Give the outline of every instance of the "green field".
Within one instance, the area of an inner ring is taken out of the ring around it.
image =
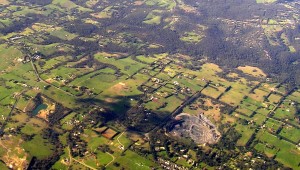
[[[156,166],[157,165],[150,160],[141,156],[140,156],[134,152],[127,150],[124,156],[119,156],[115,161],[120,163],[121,165],[122,166],[127,169],[138,170],[150,170],[151,168]],[[113,169],[120,169],[117,167],[113,167],[115,166],[111,165],[107,167]]]
[[[299,128],[297,128],[287,125],[288,126],[284,126],[282,130],[280,131],[279,135],[284,137],[296,143],[299,143],[300,139],[300,132]]]
[[[299,163],[300,163],[298,158],[300,154],[300,152],[296,147],[296,146],[284,140],[281,140],[277,137],[268,133],[268,132],[261,131],[257,134],[257,138],[262,142],[265,142],[269,144],[272,148],[272,146],[279,150],[277,154],[276,155],[276,160],[292,168],[296,168],[297,169]]]
[[[44,139],[39,135],[35,135],[32,140],[26,142],[22,144],[22,145],[27,152],[32,156],[35,156],[40,159],[46,158],[52,154],[53,154],[53,152],[54,146],[49,143],[46,139]]]
[[[276,2],[276,0],[256,0],[257,3],[272,3]]]
[[[258,151],[262,153],[265,153],[268,157],[272,157],[275,156],[278,151],[279,150],[273,147],[268,145],[268,144],[259,143],[257,144],[256,144],[254,148]]]
[[[237,124],[235,127],[236,130],[242,135],[240,139],[237,141],[237,145],[240,146],[245,146],[254,132],[254,128],[252,128],[248,126],[240,124]]]
[[[265,124],[267,129],[273,132],[276,132],[282,124],[282,123],[276,120],[272,119],[268,119],[266,122],[266,124]]]
[[[268,98],[269,102],[274,103],[272,104],[277,104],[280,100],[282,97],[282,96],[275,94],[271,94]]]

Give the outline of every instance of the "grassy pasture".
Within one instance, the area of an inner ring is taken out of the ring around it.
[[[165,67],[164,72],[168,74],[169,77],[173,77],[178,73],[176,69],[177,68],[175,68],[172,66],[166,66],[166,69]]]
[[[295,101],[299,103],[300,103],[300,90],[293,92],[292,94],[287,97],[287,99],[289,99],[293,101]]]
[[[278,0],[256,0],[257,3],[273,3],[277,1]]]
[[[280,99],[283,97],[277,94],[272,93],[268,98],[269,102],[275,104],[277,104],[280,100]]]
[[[287,125],[286,126],[285,125],[281,131],[280,131],[279,135],[289,139],[294,142],[297,143],[299,143],[300,139],[300,129],[298,129],[294,127]]]
[[[256,115],[255,113],[251,120],[253,120],[256,125],[262,125],[265,119],[266,119],[265,115],[264,115],[260,113],[256,113]]]
[[[222,71],[222,69],[217,65],[213,63],[206,63],[202,65],[200,70],[196,72],[189,70],[181,70],[188,73],[192,73],[194,74],[200,79],[210,80],[214,82],[222,82],[222,80],[220,80],[220,78],[216,75],[217,73]]]
[[[150,63],[148,64],[152,63],[157,60],[155,57],[146,56],[142,55],[138,55],[140,56],[136,56],[137,59],[143,62]]]
[[[49,72],[42,74],[41,77],[45,79],[51,79],[53,80],[49,80],[50,82],[53,81],[59,81],[52,78],[59,76],[64,80],[58,80],[62,82],[65,80],[74,79],[74,77],[78,77],[79,76],[90,72],[94,70],[95,69],[91,67],[90,69],[89,67],[79,68],[71,67],[72,63],[70,61],[67,65],[63,65],[58,67],[55,69],[53,69]]]
[[[246,103],[253,105],[257,107],[263,106],[263,105],[262,101],[264,100],[257,100],[247,96],[248,97],[244,99],[243,102],[244,103],[245,103],[248,104]],[[252,110],[256,109],[254,108],[252,109],[250,110]]]
[[[35,23],[31,26],[31,30],[32,29],[35,31],[39,32],[43,31],[50,32],[56,30],[56,27],[53,25],[51,25],[43,23]]]
[[[70,8],[75,8],[78,6],[76,4],[69,0],[53,0],[53,2],[51,3],[58,5],[62,7],[72,9]]]
[[[13,13],[13,16],[16,17],[24,17],[28,14],[42,14],[42,12],[32,8],[26,6],[22,6],[21,9]]]
[[[26,80],[25,84],[29,85],[34,86],[37,84],[36,81],[36,76],[34,72],[30,63],[24,64],[18,63],[20,64],[15,65],[15,67],[9,67],[7,70],[8,72],[4,74],[1,75],[2,78],[8,80],[9,82],[6,83],[10,83],[9,86],[14,87],[15,91],[22,91],[22,89],[24,89],[23,85],[24,80]],[[12,85],[13,81],[18,81],[18,83],[13,84]],[[12,80],[11,83],[9,80]]]
[[[251,128],[251,127],[240,124],[237,124],[235,127],[235,129],[243,136],[237,141],[237,145],[240,146],[245,146],[248,141],[253,133],[254,133],[254,129]]]
[[[98,146],[106,144],[109,145],[111,144],[111,141],[103,137],[98,135],[97,133],[90,129],[85,129],[83,134],[80,136],[82,140],[86,141],[87,143],[87,149],[92,152],[96,152],[94,156],[90,155],[86,155],[88,156],[84,157],[83,162],[88,165],[96,168],[100,165],[106,166],[105,165],[112,161],[112,157],[109,154],[105,153],[102,152],[95,148],[99,147]],[[111,149],[114,146],[110,146]]]
[[[144,74],[138,73],[134,75],[132,79],[138,81],[142,82],[142,83],[147,81],[150,77],[151,76]]]
[[[8,89],[2,86],[0,86],[1,93],[0,94],[0,104],[3,105],[13,104],[14,100],[15,101],[12,97],[13,97],[13,93],[15,93],[12,91],[16,89]]]
[[[280,36],[284,43],[289,49],[290,52],[292,53],[296,52],[296,48],[295,50],[294,46],[290,45],[290,42],[286,34],[287,33],[282,33],[281,36]]]
[[[66,170],[68,169],[68,165],[64,164],[63,161],[64,159],[69,158],[68,151],[68,150],[66,147],[64,150],[64,154],[61,155],[60,158],[51,168],[52,169],[59,170],[57,169],[62,170]]]
[[[85,12],[90,12],[93,10],[86,8],[85,8],[75,4],[75,3],[70,0],[53,0],[52,4],[53,4],[66,9],[69,10],[76,8],[77,9],[80,11]]]
[[[241,104],[240,103],[239,107],[248,109],[248,110],[252,111],[252,112],[257,110],[258,106],[248,102],[247,103],[244,99]]]
[[[31,118],[24,126],[21,130],[21,132],[28,135],[38,134],[42,131],[41,130],[48,126],[46,125],[47,124],[39,119],[35,118]]]
[[[245,108],[241,107],[237,109],[236,110],[236,111],[245,115],[249,117],[251,117],[251,116],[253,113],[253,111],[248,109],[249,108]]]
[[[245,115],[235,112],[233,112],[232,115],[237,118],[243,119],[248,121],[252,120],[251,119],[249,116]]]
[[[99,2],[99,0],[87,0],[86,3],[86,5],[90,8],[91,8]]]
[[[0,162],[0,169],[3,170],[9,170],[9,169],[4,163]]]
[[[29,117],[26,113],[22,113],[22,112],[19,114],[14,115],[11,117],[13,121],[18,121],[15,123],[10,123],[10,122],[5,126],[8,128],[16,128],[24,124],[25,124],[25,123]]]
[[[201,93],[208,96],[215,98],[215,99],[219,97],[223,92],[218,90],[219,89],[214,88],[210,86],[206,87],[205,89],[203,89]]]
[[[266,91],[259,88],[256,89],[252,92],[254,93],[249,93],[249,95],[247,95],[257,101],[263,102],[265,98],[265,97],[270,93]]]
[[[269,110],[265,108],[260,108],[256,110],[257,113],[261,113],[262,115],[267,116],[270,111],[271,110]]]
[[[175,96],[172,96],[170,97],[166,99],[165,98],[165,102],[166,102],[168,103],[166,107],[158,110],[161,112],[166,113],[170,113],[176,109],[178,105],[182,103],[182,102],[181,100],[176,98]],[[175,103],[177,104],[174,104]]]
[[[161,79],[159,80],[167,81],[171,79],[171,77],[167,74],[163,72],[161,72],[155,77],[157,78]]]
[[[49,143],[48,142],[47,140],[42,138],[41,135],[35,135],[32,140],[28,141],[23,143],[22,146],[31,156],[35,156],[40,159],[46,158],[52,154],[53,152],[54,146]]]
[[[160,15],[161,11],[159,11],[155,10],[155,11],[150,12],[146,17],[143,22],[144,23],[152,25],[157,25],[161,23],[161,17]]]
[[[294,113],[295,115],[297,111],[296,110],[296,106],[291,106],[289,102],[284,102],[279,106],[280,107],[276,109],[275,112],[274,116],[277,118],[282,119],[288,119],[293,120],[294,118]]]
[[[67,61],[71,59],[71,56],[59,56],[57,57],[45,60],[41,59],[46,62],[45,63],[42,67],[39,67],[39,65],[37,65],[39,69],[44,70],[52,69],[54,66],[60,64],[62,62],[63,62]]]
[[[63,45],[58,43],[48,44],[50,45],[46,45],[30,44],[31,43],[27,44],[32,47],[34,51],[32,52],[38,51],[42,53],[43,55],[48,56],[53,54],[58,51],[68,52],[72,51],[72,48],[71,47],[67,45]]]
[[[262,153],[264,153],[269,157],[273,157],[278,151],[278,149],[274,148],[268,146],[268,144],[261,143],[257,143],[254,147],[256,150]]]
[[[148,170],[152,169],[150,168],[157,165],[156,164],[150,160],[146,158],[141,156],[134,152],[130,150],[127,150],[124,154],[126,155],[117,157],[115,161],[120,163],[122,167],[126,168],[124,169],[139,170]],[[114,167],[111,163],[108,167],[110,169],[119,169],[118,167]]]
[[[276,36],[276,33],[282,31],[283,29],[283,27],[279,25],[262,25],[262,27],[264,30],[264,32],[268,39],[270,44],[274,46],[275,46],[279,45],[280,41]],[[274,1],[275,0],[256,0],[262,2]]]
[[[142,68],[146,66],[146,65],[133,60],[129,57],[121,59],[110,58],[106,57],[101,54],[96,54],[94,58],[101,62],[114,65],[115,66],[123,72],[128,75],[131,75],[136,72]]]
[[[34,33],[34,30],[28,27],[24,29],[20,34],[21,35],[29,36],[30,35]]]
[[[177,159],[176,164],[184,166],[184,167],[192,167],[192,165],[191,164],[189,164],[185,158],[179,158],[179,159]],[[165,153],[166,154],[166,153]],[[167,156],[167,155],[166,156]]]
[[[266,74],[259,68],[251,66],[247,66],[248,65],[244,66],[239,66],[237,69],[242,71],[243,73],[256,77],[265,78],[266,76]]]
[[[234,105],[238,105],[243,99],[246,95],[248,95],[250,90],[251,90],[249,86],[246,85],[242,82],[234,82],[236,83],[232,84],[232,88],[222,96],[220,100],[224,102],[234,106]]]
[[[69,114],[62,119],[60,121],[61,126],[62,124],[62,129],[69,130],[70,130],[75,126],[73,122],[73,121],[75,118],[77,114],[76,112],[73,112]]]
[[[284,140],[281,140],[277,137],[265,131],[259,131],[258,135],[257,133],[257,137],[261,142],[265,142],[268,143],[269,146],[272,146],[276,148],[276,149],[280,149],[276,155],[276,160],[292,168],[297,169],[300,162],[300,160],[298,159],[300,155],[300,151],[297,149],[295,145],[288,142]]]
[[[73,108],[77,106],[76,103],[76,99],[68,93],[62,90],[56,88],[56,87],[51,86],[47,89],[43,89],[42,92],[44,94],[47,96],[52,96],[50,97],[56,101],[60,101],[61,104],[69,108]],[[49,84],[45,84],[43,85],[47,85]]]
[[[280,85],[276,90],[278,92],[282,94],[283,95],[285,95],[288,91],[287,85],[283,84],[284,85]]]
[[[157,111],[157,112],[162,114],[162,118],[163,116],[164,118],[165,114],[168,114],[175,110],[178,105],[182,103],[182,101],[174,96],[170,96],[172,97],[165,98],[161,97],[157,97],[157,100],[154,100],[149,102],[145,104],[145,106],[147,109]],[[159,108],[166,102],[168,104],[165,107],[161,108]],[[175,103],[177,104],[174,104]]]
[[[146,0],[145,3],[146,5],[150,6],[154,6],[158,5],[160,7],[165,8],[169,10],[173,9],[176,5],[176,2],[171,0]]]
[[[5,45],[0,45],[0,63],[1,61],[0,70],[2,71],[6,71],[4,70],[11,68],[9,67],[13,67],[16,63],[18,58],[22,58],[23,56],[23,54],[13,46],[8,47],[8,46],[4,44]]]
[[[50,32],[50,35],[57,37],[63,40],[71,40],[77,37],[78,35],[70,33],[61,28]]]
[[[4,106],[0,105],[0,122],[2,123],[6,121],[6,117],[7,117],[11,110],[12,109],[7,106]]]
[[[114,11],[112,8],[113,8],[113,6],[109,6],[107,7],[100,12],[98,13],[96,13],[90,14],[94,17],[100,19],[111,18]]]
[[[274,132],[276,132],[282,124],[282,123],[274,119],[268,119],[265,124],[265,125],[267,129],[268,130]]]
[[[199,43],[202,39],[204,36],[200,34],[198,34],[194,32],[186,32],[180,37],[180,41],[181,40],[188,43]]]
[[[203,87],[193,80],[186,78],[177,78],[177,77],[173,79],[172,80],[171,84],[172,83],[176,82],[174,81],[178,82],[180,87],[184,87],[188,88],[192,90],[192,92],[195,92],[201,90]]]
[[[118,139],[123,146],[124,144],[124,148],[126,148],[133,142],[127,137],[127,133],[125,132],[126,133],[121,133],[113,139],[116,139],[113,141],[118,141]]]
[[[154,54],[154,57],[158,59],[164,59],[165,58],[170,54],[166,53],[162,53],[158,54]]]
[[[94,150],[99,146],[105,144],[109,145],[109,148],[113,150],[114,151],[113,156],[115,157],[115,161],[114,162],[120,163],[122,167],[123,166],[130,169],[134,169],[137,167],[143,168],[147,167],[145,166],[156,165],[147,159],[138,155],[135,153],[129,150],[126,151],[124,156],[121,155],[122,149],[120,149],[120,141],[125,147],[129,145],[130,141],[126,136],[126,133],[121,136],[122,137],[116,136],[113,140],[109,140],[101,136],[100,136],[93,131],[88,129],[85,129],[83,135],[82,133],[81,138],[87,142],[88,146],[87,145],[88,150],[95,151],[96,153],[96,157],[92,157],[94,158],[88,156],[84,158],[84,162],[89,165],[96,168],[98,163],[98,166],[101,165],[105,166],[113,160],[112,156],[107,153],[104,153],[98,150]],[[111,169],[119,169],[111,164],[106,168]],[[135,162],[141,164],[139,165],[135,164]]]
[[[122,80],[118,83],[117,83],[106,89],[105,88],[104,92],[101,94],[113,97],[114,95],[117,96],[132,96],[144,94],[142,92],[137,89],[137,87],[143,83],[143,82],[139,80],[129,79],[127,80]]]
[[[14,22],[12,20],[7,18],[8,19],[0,19],[0,22],[6,26],[8,26]]]

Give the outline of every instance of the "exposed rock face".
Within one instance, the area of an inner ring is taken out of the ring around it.
[[[182,137],[190,137],[195,143],[200,144],[204,144],[206,143],[213,144],[217,142],[221,136],[214,124],[213,124],[202,114],[201,113],[197,116],[190,115],[186,113],[181,113],[175,117],[176,120],[180,120],[178,124],[174,126],[170,133],[171,134],[175,136]]]

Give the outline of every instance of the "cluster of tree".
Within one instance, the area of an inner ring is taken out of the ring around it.
[[[33,14],[27,14],[26,17],[19,19],[14,20],[11,24],[5,27],[1,28],[0,27],[0,32],[5,35],[13,32],[17,32],[22,30],[29,26],[33,23],[37,22],[39,19],[39,15]]]
[[[42,5],[41,6],[47,5],[52,3],[52,0],[41,0],[43,1],[39,0],[24,0],[22,1],[28,2],[32,4]]]
[[[66,108],[60,104],[58,103],[56,103],[55,111],[52,113],[47,116],[49,117],[47,117],[50,124],[54,124],[58,122],[61,119],[67,115],[73,110]]]
[[[87,36],[89,37],[92,33],[96,33],[98,29],[98,27],[92,24],[86,23],[85,23],[82,21],[78,19],[79,20],[76,20],[72,22],[68,22],[65,26],[66,31],[73,33],[78,34],[82,36]]]
[[[157,126],[162,121],[161,118],[154,113],[145,109],[144,107],[140,106],[134,106],[130,110],[129,109],[125,115],[125,119],[123,120],[123,124],[130,130],[132,130],[142,132],[147,132]]]
[[[59,136],[58,132],[50,128],[47,128],[42,131],[42,137],[45,139],[49,140],[54,146],[54,150],[52,155],[44,159],[38,159],[35,157],[33,157],[27,169],[34,169],[32,170],[39,169],[51,169],[52,166],[60,159],[60,155],[64,154],[63,153],[63,147],[58,138]]]
[[[241,136],[234,128],[230,128],[225,134],[223,134],[220,140],[217,144],[216,147],[220,149],[225,149],[223,148],[230,150],[234,150],[236,147],[236,143]]]
[[[96,148],[98,149],[102,152],[104,153],[108,152],[108,153],[112,154],[115,152],[111,149],[110,149],[109,145],[103,144],[105,145],[101,145]]]

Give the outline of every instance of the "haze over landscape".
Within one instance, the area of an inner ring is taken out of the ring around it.
[[[191,169],[300,169],[300,15],[300,0],[293,0],[123,0],[0,0],[0,169],[51,169],[55,170],[92,169],[123,169],[127,170],[158,169],[184,170]]]

